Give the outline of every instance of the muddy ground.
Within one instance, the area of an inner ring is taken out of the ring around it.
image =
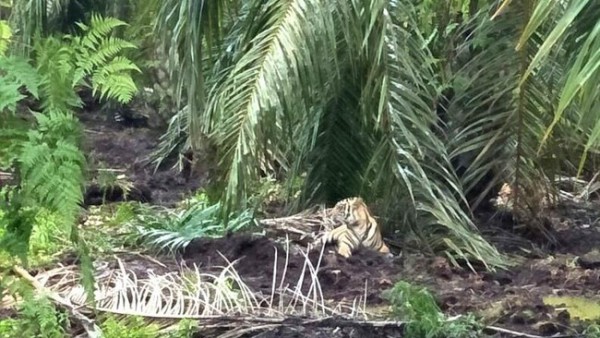
[[[134,186],[134,190],[141,190],[146,194],[144,202],[148,201],[154,204],[172,205],[202,186],[207,178],[205,174],[192,177],[186,177],[173,168],[175,158],[165,162],[158,170],[152,160],[151,154],[157,147],[159,143],[159,138],[165,127],[153,129],[146,127],[132,128],[116,121],[113,114],[97,109],[90,111],[83,111],[78,115],[84,126],[84,146],[90,162],[90,178],[97,177],[97,170],[110,170],[117,174],[125,174]]]
[[[505,253],[525,258],[515,268],[494,273],[481,272],[475,273],[465,268],[453,268],[445,257],[425,257],[417,252],[405,251],[393,260],[368,252],[361,252],[348,259],[326,252],[321,264],[319,278],[325,299],[350,301],[365,294],[365,282],[368,306],[374,307],[385,305],[380,293],[401,279],[427,286],[434,293],[442,309],[452,315],[473,312],[484,317],[487,324],[544,336],[581,330],[581,326],[571,319],[565,309],[554,309],[543,304],[542,297],[559,294],[595,297],[600,288],[600,270],[591,265],[582,267],[575,258],[589,253],[600,242],[600,209],[598,205],[570,205],[548,213],[549,222],[555,227],[560,243],[551,247],[533,246],[529,240],[511,230],[503,221],[483,216],[479,223],[484,235]],[[80,115],[86,129],[86,146],[92,158],[106,168],[122,169],[134,183],[146,186],[151,190],[153,203],[171,204],[202,185],[204,177],[187,180],[175,170],[162,169],[155,173],[154,168],[146,159],[157,144],[160,131],[143,128],[125,128],[109,116],[87,112]],[[226,264],[220,253],[231,261],[239,259],[235,267],[247,284],[257,291],[270,292],[276,246],[278,258],[278,271],[282,271],[285,258],[285,249],[270,239],[240,234],[214,240],[199,240],[192,243],[181,258],[187,263],[194,263],[205,269]],[[262,337],[294,337],[317,336],[339,337],[362,336],[385,336],[383,332],[366,332],[360,329],[329,331],[303,328],[298,330],[264,333]],[[297,254],[291,256],[287,269],[287,277],[290,283],[297,281],[302,271],[305,258]],[[316,262],[319,253],[315,252],[309,257]],[[390,336],[398,336],[399,332],[386,332]]]

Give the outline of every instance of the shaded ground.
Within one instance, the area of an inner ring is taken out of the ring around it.
[[[176,170],[171,168],[170,164],[164,165],[155,172],[155,167],[150,161],[150,155],[155,150],[162,131],[146,127],[128,128],[115,120],[112,114],[103,113],[96,109],[91,111],[87,110],[78,115],[85,127],[85,142],[84,146],[87,151],[88,157],[93,160],[91,164],[91,169],[109,169],[118,174],[124,173],[133,184],[139,189],[151,192],[152,203],[170,205],[182,199],[183,197],[201,186],[206,177],[194,177],[187,179]]]
[[[486,323],[519,331],[543,335],[549,335],[559,332],[567,333],[574,324],[566,311],[543,305],[543,297],[555,294],[580,295],[594,298],[600,289],[600,270],[580,267],[575,257],[589,253],[600,241],[598,221],[600,217],[600,205],[569,205],[549,213],[549,220],[556,230],[561,243],[552,249],[532,246],[527,239],[517,236],[512,229],[498,219],[482,219],[481,225],[484,235],[506,253],[526,257],[520,264],[510,270],[493,273],[473,273],[466,269],[453,268],[444,257],[427,258],[416,253],[404,252],[401,258],[387,259],[370,252],[359,252],[348,260],[327,251],[320,264],[319,278],[325,299],[350,300],[365,295],[365,284],[369,307],[385,304],[380,293],[400,279],[427,286],[436,296],[441,307],[449,314],[461,314],[474,312],[486,318]],[[86,127],[86,146],[99,167],[123,170],[133,183],[146,186],[152,193],[153,203],[171,204],[203,184],[204,176],[187,182],[177,171],[162,169],[156,173],[146,159],[156,145],[160,132],[146,128],[125,128],[106,115],[87,112],[80,116]],[[189,265],[193,263],[206,270],[227,264],[219,253],[231,261],[238,260],[235,267],[247,284],[256,290],[270,293],[273,273],[273,264],[277,249],[277,272],[280,279],[286,259],[284,248],[270,239],[245,235],[233,235],[226,238],[194,241],[181,258]],[[261,337],[304,337],[308,336],[347,337],[381,336],[382,332],[365,332],[358,329],[333,332],[321,329],[300,328],[262,334]],[[299,252],[290,256],[287,266],[285,282],[292,286],[297,282],[303,270],[305,259]],[[142,273],[149,269],[160,270],[159,266],[140,258],[135,269]],[[318,251],[309,255],[315,266],[318,259]],[[392,336],[399,334],[387,332]]]
[[[215,240],[198,240],[190,244],[182,257],[190,266],[193,262],[198,266],[210,269],[211,266],[225,266],[229,263],[223,259],[222,255],[230,262],[238,260],[235,266],[236,270],[254,290],[261,291],[266,294],[271,294],[273,272],[277,270],[277,280],[278,286],[281,281],[284,269],[286,270],[284,285],[289,285],[292,289],[300,279],[304,281],[304,291],[308,290],[311,281],[308,272],[304,272],[307,276],[303,279],[301,275],[305,269],[306,258],[299,252],[299,248],[290,249],[291,254],[286,263],[286,251],[283,246],[265,237],[254,237],[243,234],[238,234]],[[351,301],[367,294],[367,303],[374,305],[382,303],[381,291],[390,287],[392,283],[401,273],[403,269],[399,259],[389,259],[375,253],[367,251],[360,252],[347,259],[330,252],[327,248],[320,262],[319,279],[324,298],[339,301]],[[308,255],[313,266],[316,267],[319,262],[320,252],[314,249]],[[274,271],[274,261],[277,253],[277,269]]]
[[[583,269],[575,263],[575,256],[558,254],[544,258],[529,260],[509,271],[476,274],[466,270],[454,268],[442,257],[428,258],[415,254],[403,254],[404,258],[391,260],[369,252],[361,252],[347,260],[332,253],[326,253],[322,261],[319,279],[325,298],[350,301],[365,294],[366,283],[367,303],[371,306],[382,304],[381,291],[390,288],[392,283],[401,279],[429,287],[437,297],[440,305],[445,312],[453,315],[474,312],[485,318],[488,324],[534,334],[551,335],[559,332],[568,333],[573,326],[566,311],[554,309],[543,304],[542,298],[551,295],[584,295],[588,297],[595,297],[600,284],[600,270]],[[243,235],[236,235],[228,238],[198,241],[192,244],[183,259],[208,269],[212,266],[222,266],[228,263],[219,255],[219,251],[230,261],[238,259],[236,266],[237,270],[251,288],[269,294],[271,287],[275,252],[272,248],[277,247],[279,279],[285,260],[285,251],[277,244],[267,238],[253,238]],[[302,272],[304,258],[300,255],[292,255],[288,264],[286,282],[294,285]],[[318,259],[318,252],[310,256],[315,265]]]

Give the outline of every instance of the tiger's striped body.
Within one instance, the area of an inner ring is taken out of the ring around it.
[[[342,200],[334,206],[332,217],[343,224],[329,231],[322,237],[323,244],[336,242],[337,253],[345,257],[350,257],[355,250],[362,246],[385,254],[390,254],[389,248],[383,241],[379,226],[376,221],[370,214],[368,208],[361,197],[353,197]]]

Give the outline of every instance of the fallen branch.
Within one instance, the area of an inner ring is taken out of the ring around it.
[[[486,326],[485,329],[493,331],[500,333],[503,333],[508,334],[514,337],[536,338],[563,338],[572,337],[574,336],[569,334],[561,335],[543,336],[531,334],[526,333],[507,329],[499,327],[493,326]]]
[[[326,328],[363,328],[394,329],[402,331],[407,323],[402,321],[382,320],[359,320],[337,316],[337,317],[332,316],[321,318],[313,318],[291,317],[282,318],[266,317],[236,317],[223,316],[219,317],[208,317],[203,319],[199,326],[212,329],[217,328],[226,328],[230,327],[238,329],[220,335],[219,338],[232,338],[267,329],[273,329],[281,327]],[[550,337],[526,333],[494,326],[485,326],[483,329],[505,334],[515,337],[534,338],[548,338]],[[567,334],[565,335],[553,335],[552,338],[562,338],[573,337]]]
[[[222,316],[212,317],[203,318],[203,322],[199,325],[206,327],[227,327],[229,326],[238,327],[242,325],[268,325],[291,326],[298,326],[316,328],[346,327],[365,328],[363,327],[382,328],[393,328],[402,329],[405,323],[401,321],[379,320],[359,320],[338,316],[331,316],[319,318],[287,317],[254,317],[246,316],[244,317]]]
[[[275,237],[282,237],[289,236],[291,241],[303,245],[313,244],[318,239],[318,235],[325,231],[329,231],[343,223],[330,217],[331,209],[317,208],[311,208],[291,216],[274,218],[262,219],[258,221],[268,235]]]
[[[393,329],[401,332],[405,323],[397,321],[359,321],[351,318],[339,317],[308,318],[302,317],[283,317],[279,318],[271,317],[232,317],[225,316],[219,317],[204,318],[198,327],[202,330],[226,329],[226,332],[214,336],[221,338],[236,338],[244,336],[248,338],[248,334],[274,330],[281,328],[289,328],[300,327],[304,329],[309,328],[326,328],[338,330],[345,328],[353,328],[366,329],[370,331],[373,329]]]

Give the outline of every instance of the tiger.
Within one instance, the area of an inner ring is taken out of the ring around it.
[[[355,250],[362,246],[382,253],[391,256],[389,248],[384,242],[377,222],[370,214],[368,208],[362,198],[358,197],[352,197],[339,201],[332,209],[332,218],[338,222],[343,224],[325,233],[321,239],[321,243],[324,244],[335,242],[336,244],[337,253],[346,258],[350,257]]]

